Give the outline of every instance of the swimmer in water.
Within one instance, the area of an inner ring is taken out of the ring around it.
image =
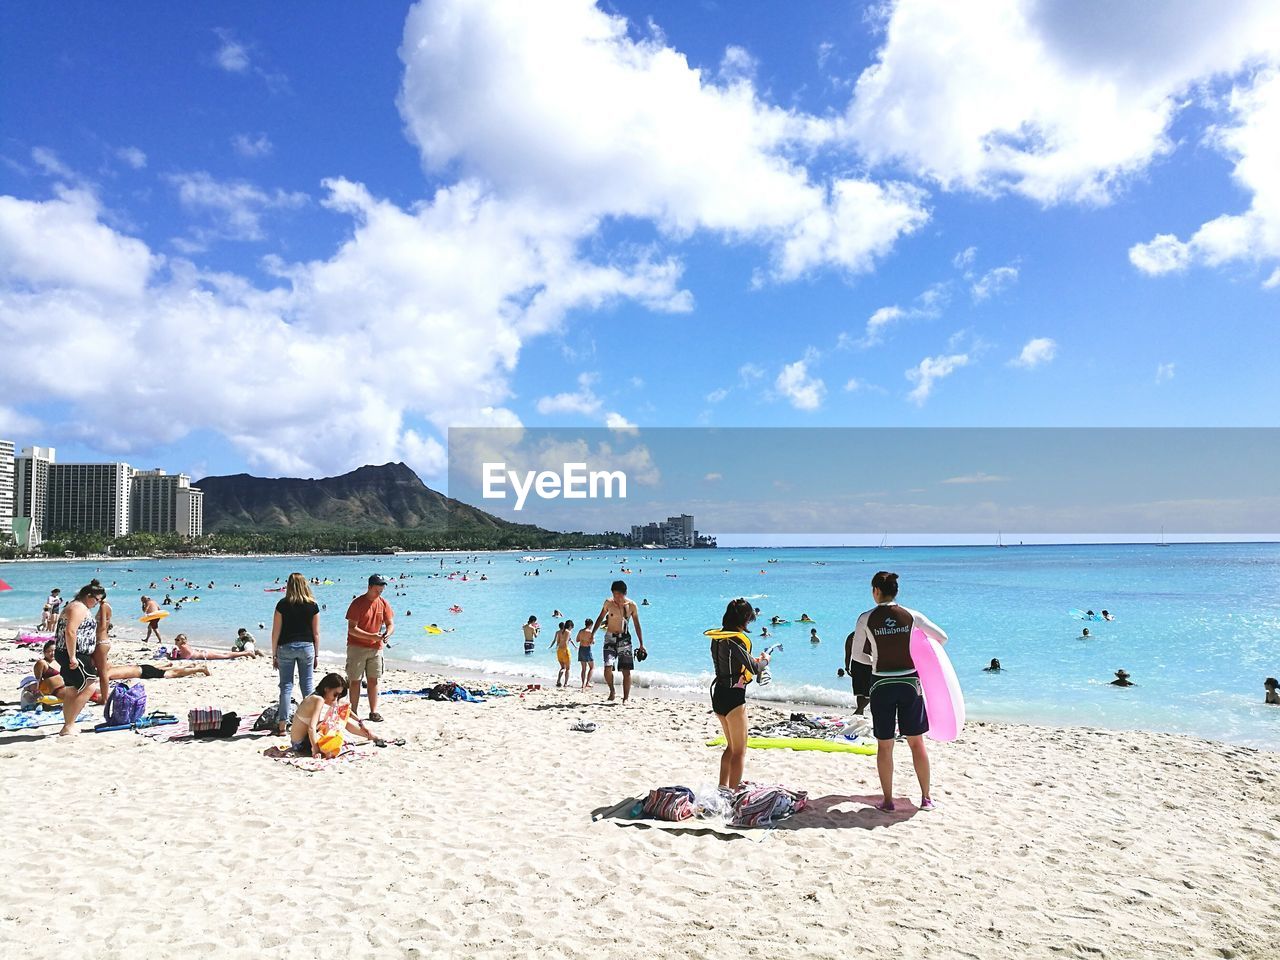
[[[999,659],[994,658],[990,661],[990,665],[986,668],[984,668],[984,672],[1000,673],[1002,669]]]
[[[1109,622],[1114,620],[1114,617],[1105,609],[1101,611],[1101,616],[1103,620]]]
[[[1113,685],[1121,687],[1128,687],[1136,685],[1129,680],[1129,675],[1124,669],[1120,669],[1115,672],[1116,679],[1110,682]]]
[[[1264,682],[1264,686],[1266,690],[1265,699],[1265,703],[1275,705],[1280,705],[1280,684],[1275,677],[1268,677]]]
[[[810,642],[814,644],[820,643],[820,638],[817,633],[816,628],[811,628],[810,635]]]
[[[1083,628],[1082,635],[1077,639],[1088,639],[1092,637],[1088,628]]]

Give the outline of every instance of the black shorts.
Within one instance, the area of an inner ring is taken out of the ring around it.
[[[745,705],[745,688],[722,682],[716,681],[713,685],[711,691],[712,710],[719,716],[726,716],[734,710]]]
[[[92,656],[77,654],[78,669],[71,669],[69,655],[67,650],[63,648],[55,648],[55,660],[60,669],[60,674],[66,687],[77,690],[83,690],[97,682],[98,678],[95,667],[92,661]]]
[[[929,728],[924,700],[920,692],[918,676],[910,675],[901,677],[877,677],[870,694],[870,703],[873,725],[873,734],[876,740],[891,740],[895,738],[895,730],[905,736],[919,736],[927,732]]]
[[[858,697],[869,697],[872,678],[872,669],[871,665],[852,660],[848,671],[851,681],[854,695]]]

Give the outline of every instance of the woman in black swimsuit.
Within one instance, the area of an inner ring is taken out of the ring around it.
[[[729,603],[722,619],[722,630],[707,630],[705,635],[711,638],[711,653],[715,674],[711,690],[712,707],[724,731],[726,743],[720,762],[719,786],[733,791],[741,783],[747,744],[747,716],[745,708],[745,688],[769,661],[767,652],[758,658],[751,656],[751,641],[746,629],[756,616],[749,602],[740,598]]]
[[[98,642],[100,624],[95,609],[106,599],[106,591],[96,579],[80,589],[59,619],[55,637],[55,659],[67,690],[63,695],[64,724],[59,734],[64,736],[76,733],[75,720],[89,701],[100,678],[94,663],[94,655]]]

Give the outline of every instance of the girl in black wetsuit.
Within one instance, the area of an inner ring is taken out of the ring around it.
[[[748,601],[740,598],[729,603],[722,619],[722,629],[704,632],[711,640],[710,648],[715,674],[711,690],[712,707],[722,727],[726,742],[720,764],[719,784],[721,788],[736,789],[742,779],[747,741],[747,717],[745,707],[745,687],[770,660],[767,653],[757,658],[751,656],[751,640],[746,630],[756,615]]]

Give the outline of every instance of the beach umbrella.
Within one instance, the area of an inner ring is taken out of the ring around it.
[[[3,580],[0,580],[0,591],[6,591],[14,589]]]

